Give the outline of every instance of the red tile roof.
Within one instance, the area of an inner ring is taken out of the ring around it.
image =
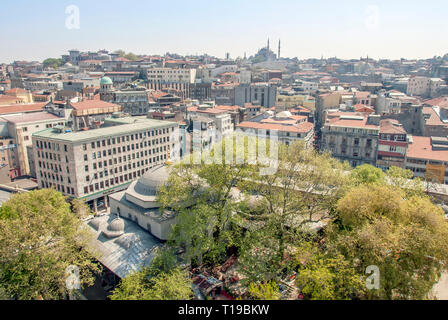
[[[431,137],[412,136],[413,143],[408,144],[407,154],[407,158],[422,159],[440,161],[448,162],[448,150],[433,150],[431,143]]]
[[[215,108],[208,108],[203,110],[199,110],[198,107],[188,107],[187,110],[189,112],[207,113],[208,114],[222,114],[227,113],[228,110],[224,110]]]
[[[448,107],[448,97],[440,97],[438,98],[437,98],[429,100],[422,102],[426,105],[435,106],[444,107]]]
[[[335,118],[329,119],[329,124],[325,124],[327,125],[341,127],[354,128],[375,129],[379,129],[379,126],[370,124],[367,124],[367,117],[365,117],[361,120],[351,119],[337,117]]]
[[[21,113],[26,112],[32,112],[41,111],[43,108],[47,103],[45,102],[46,103],[42,103],[26,104],[18,105],[0,106],[0,115],[3,114]]]
[[[6,96],[7,95],[9,95],[14,94],[12,95],[19,94],[23,94],[29,92],[25,90],[20,88],[15,88],[5,91]]]
[[[440,126],[445,124],[440,120],[440,118],[432,107],[423,107],[423,111],[422,109],[423,114],[429,115],[431,116],[427,119],[426,120],[426,125],[431,125],[435,126],[440,125]]]
[[[116,107],[119,105],[96,99],[92,100],[85,100],[81,102],[75,103],[71,103],[71,104],[75,110],[97,109]]]
[[[389,119],[385,119],[380,121],[380,133],[387,134],[406,134],[406,130],[400,124],[397,120]]]

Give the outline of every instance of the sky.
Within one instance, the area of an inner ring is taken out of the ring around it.
[[[0,62],[8,63],[17,60],[43,60],[49,57],[59,57],[71,49],[78,49],[82,51],[95,51],[103,48],[112,51],[119,49],[138,54],[163,54],[167,52],[183,54],[207,54],[224,58],[227,51],[232,58],[254,55],[270,38],[271,46],[277,54],[278,40],[282,43],[281,55],[285,57],[311,58],[332,57],[347,59],[364,57],[398,59],[430,58],[448,53],[448,42],[446,37],[448,29],[448,1],[444,0],[369,0],[341,0],[337,1],[309,0],[174,0],[167,1],[141,0],[126,1],[119,0],[0,0]],[[75,6],[76,10],[67,10]]]

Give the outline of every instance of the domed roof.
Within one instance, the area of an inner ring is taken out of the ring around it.
[[[111,78],[107,77],[103,77],[102,79],[101,77],[100,84],[101,85],[110,85],[108,84],[112,85],[113,84],[113,80],[112,82]]]
[[[117,232],[124,232],[124,227],[125,227],[123,219],[119,218],[116,218],[110,222],[107,228],[108,231]]]
[[[279,118],[290,118],[292,116],[291,112],[287,111],[283,111],[279,113],[278,113],[276,117]]]
[[[119,237],[124,234],[125,224],[123,219],[119,218],[118,214],[117,213],[117,218],[113,219],[108,225],[106,230],[102,231],[102,234],[108,238],[114,238]]]
[[[169,173],[166,166],[160,166],[153,168],[146,172],[138,181],[135,187],[135,191],[143,195],[155,196],[158,190],[161,186],[165,185],[169,177]]]

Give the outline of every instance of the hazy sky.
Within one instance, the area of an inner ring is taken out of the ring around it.
[[[207,53],[222,58],[228,51],[233,58],[245,55],[249,56],[265,45],[269,36],[276,53],[279,37],[282,42],[282,56],[304,58],[323,57],[357,58],[368,55],[374,58],[427,58],[448,53],[448,0],[428,0],[424,1],[408,0],[341,0],[337,1],[309,0],[161,0],[136,0],[132,1],[114,0],[0,0],[0,62],[11,62],[15,60],[42,60],[48,57],[58,57],[70,49],[91,50],[105,49],[112,50],[121,49],[139,54],[162,54],[169,52],[184,54]],[[79,9],[79,29],[67,29],[66,24],[66,7],[75,4]]]

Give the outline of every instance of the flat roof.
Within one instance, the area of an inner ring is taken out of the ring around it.
[[[179,123],[162,120],[149,119],[145,118],[145,119],[129,117],[128,119],[124,118],[117,118],[124,124],[83,131],[65,133],[59,133],[52,129],[47,129],[33,134],[33,137],[46,138],[63,141],[70,142],[86,141],[103,137],[108,137],[121,135],[155,129],[171,126],[177,127]],[[118,119],[107,119],[113,122]]]

